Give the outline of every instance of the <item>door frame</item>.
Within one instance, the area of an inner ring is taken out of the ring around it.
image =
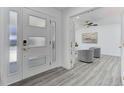
[[[123,13],[121,15],[121,78],[122,84],[124,87],[124,10]]]
[[[86,11],[78,13],[78,14],[73,15],[69,17],[69,29],[70,27],[69,32],[69,36],[70,34],[69,38],[70,42],[69,40],[70,48],[69,46],[70,52],[69,50],[70,64],[71,66],[69,67],[73,68],[74,65],[76,60],[76,55],[77,53],[75,47],[75,42],[76,44],[75,39],[75,26],[73,18],[76,16],[83,14],[90,13],[88,12],[96,10],[102,7],[95,7],[93,8],[92,8]]]

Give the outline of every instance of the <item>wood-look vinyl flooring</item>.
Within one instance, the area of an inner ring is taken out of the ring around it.
[[[120,57],[104,55],[103,54],[101,58],[95,58],[93,63],[85,63],[78,61],[75,63],[74,68],[70,69],[72,70],[67,70],[63,68],[62,67],[53,69],[42,73],[38,75],[34,76],[30,78],[17,83],[11,85],[18,86],[118,86],[122,85],[121,82],[121,64]]]

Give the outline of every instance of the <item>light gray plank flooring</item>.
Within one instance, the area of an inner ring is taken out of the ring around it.
[[[85,63],[78,61],[76,63],[73,69],[69,70],[67,70],[63,68],[56,68],[45,72],[30,78],[17,83],[11,85],[28,86],[118,86],[122,85],[121,82],[121,66],[120,57],[104,55],[103,54],[101,58],[96,58],[93,63]]]

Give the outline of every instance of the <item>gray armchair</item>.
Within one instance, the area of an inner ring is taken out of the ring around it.
[[[101,54],[101,49],[96,47],[93,47],[89,48],[89,50],[93,50],[94,52],[94,58],[100,58]]]
[[[78,50],[78,60],[88,63],[93,62],[93,57],[94,55],[93,50]]]

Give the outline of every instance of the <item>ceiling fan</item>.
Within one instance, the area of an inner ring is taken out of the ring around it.
[[[85,26],[89,27],[92,26],[97,26],[99,25],[89,21],[85,21],[84,27]]]

